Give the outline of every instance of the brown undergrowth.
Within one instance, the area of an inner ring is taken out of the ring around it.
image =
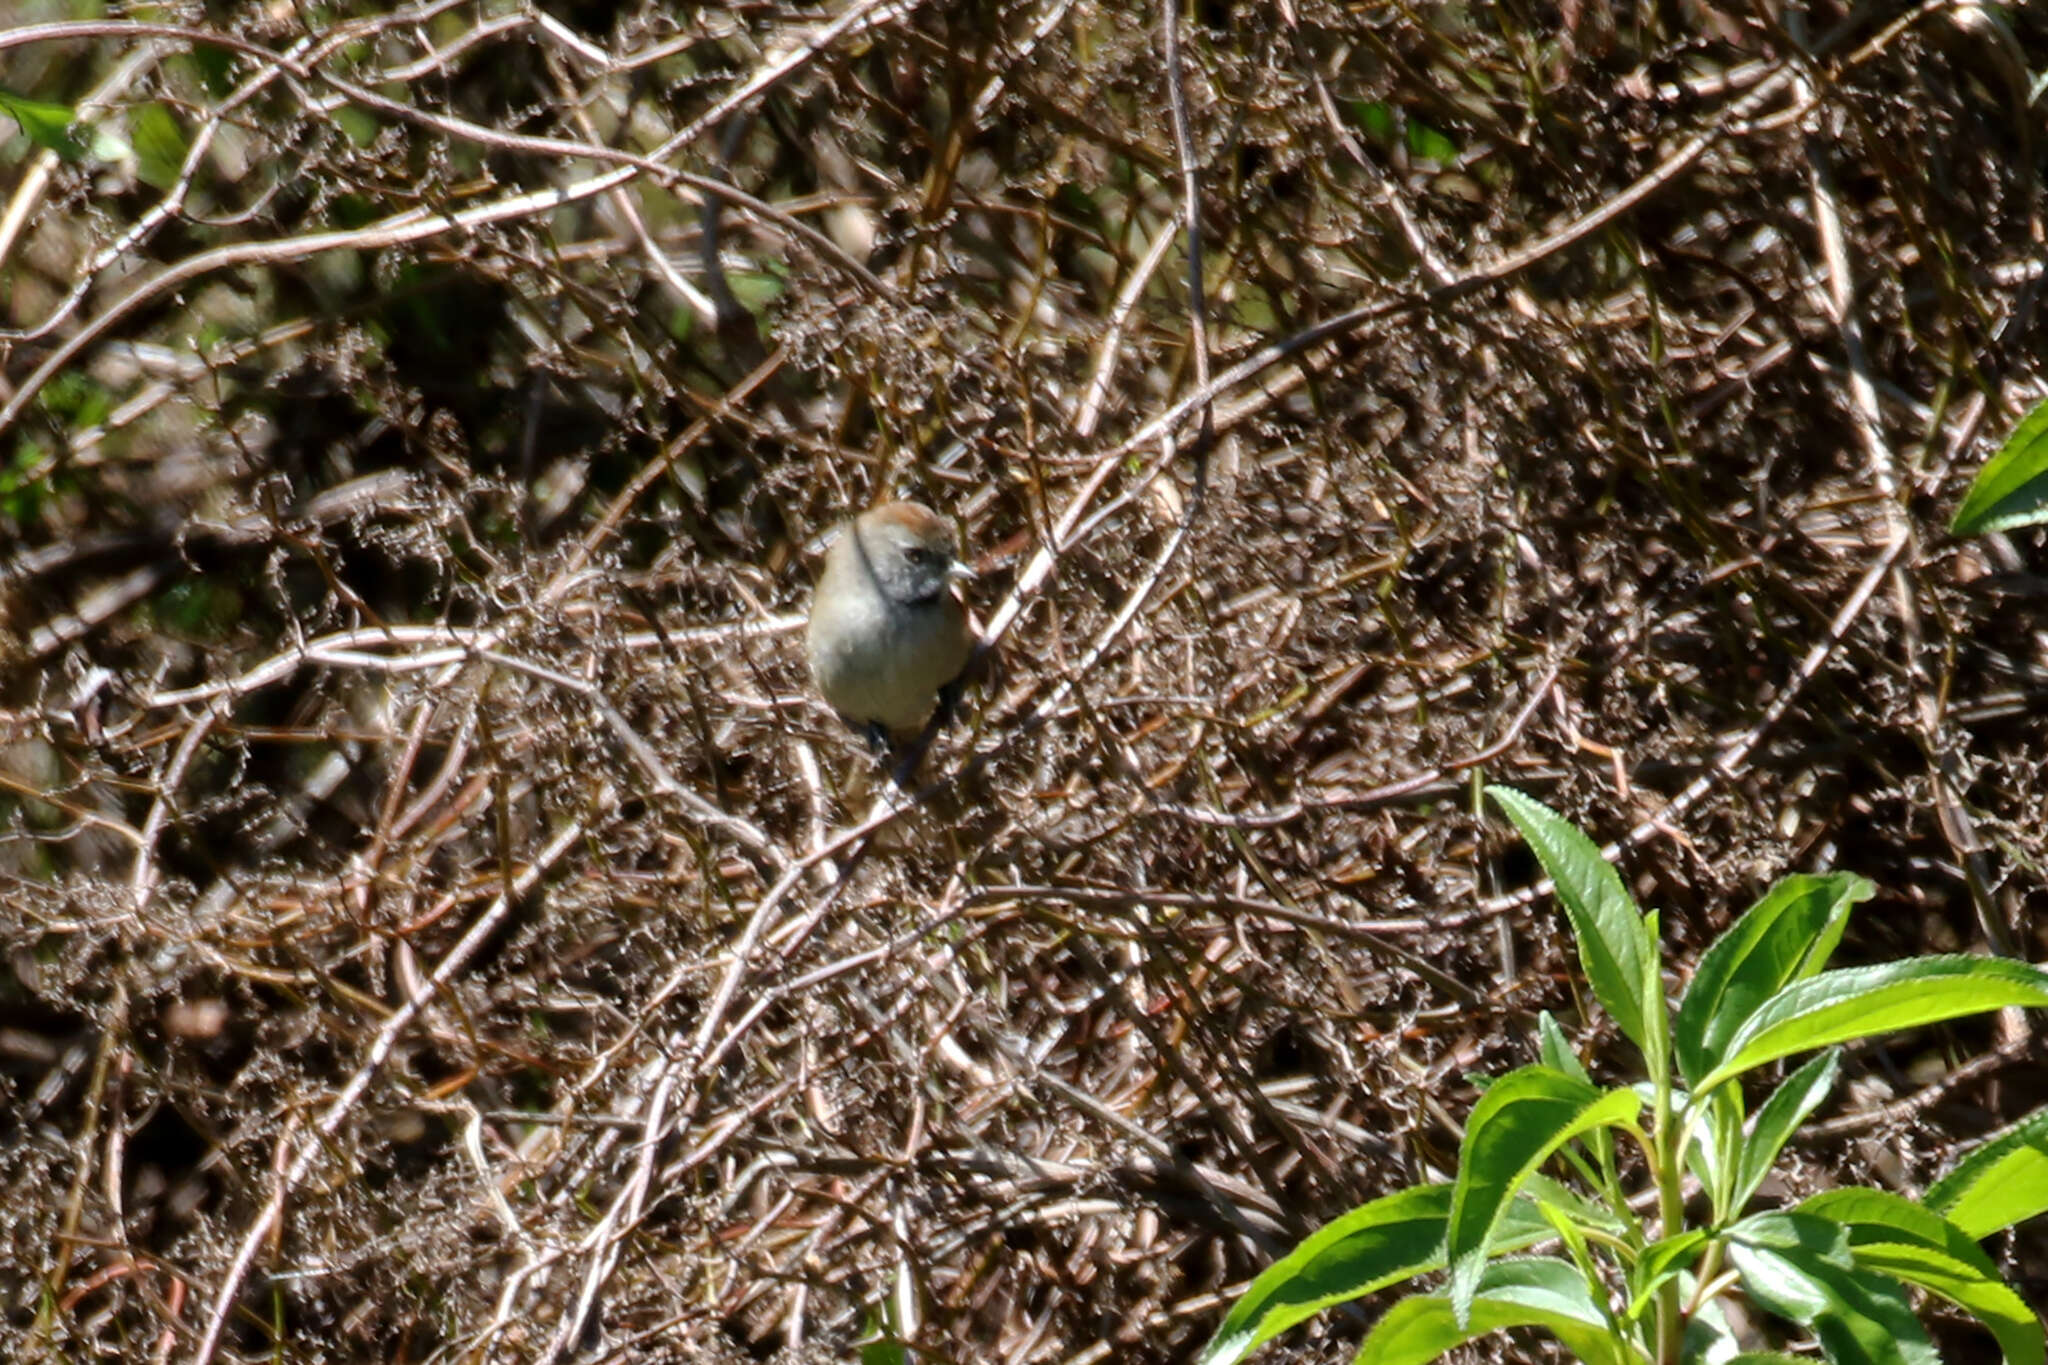
[[[2044,625],[2038,536],[1955,543],[1940,528],[1991,442],[2042,387],[2041,15],[1958,6],[1194,7],[1168,61],[1163,13],[1086,1],[830,7],[193,6],[3,35],[0,91],[81,110],[96,133],[11,141],[0,232],[0,944],[0,1353],[17,1360],[842,1360],[889,1331],[932,1361],[1185,1360],[1241,1282],[1325,1216],[1452,1165],[1473,1074],[1525,1061],[1539,1007],[1605,1046],[1525,853],[1474,809],[1480,780],[1514,783],[1606,838],[1682,960],[1782,872],[1843,866],[1880,884],[1843,950],[1860,960],[1963,947],[2042,956]],[[806,692],[793,635],[820,539],[850,508],[916,495],[962,523],[1004,667],[892,809],[858,745]],[[2045,1098],[2032,1037],[1961,1026],[1867,1053],[1792,1177],[1918,1186],[1967,1142]],[[2037,1302],[2048,1288],[2038,1233],[1995,1249]],[[1298,1356],[1344,1360],[1357,1323],[1337,1317]]]

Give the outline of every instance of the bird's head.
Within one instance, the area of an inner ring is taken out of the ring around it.
[[[869,510],[858,518],[854,530],[857,546],[882,593],[905,606],[938,600],[951,582],[973,577],[972,570],[957,560],[957,544],[952,526],[928,508],[917,503],[891,502]]]

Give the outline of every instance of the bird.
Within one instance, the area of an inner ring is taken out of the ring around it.
[[[973,570],[959,560],[953,526],[923,504],[895,500],[872,507],[847,523],[828,549],[811,604],[805,641],[811,677],[824,700],[880,753],[897,741],[921,735],[938,707],[941,722],[951,710],[979,640],[954,584],[974,578]]]

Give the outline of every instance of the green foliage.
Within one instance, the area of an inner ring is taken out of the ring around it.
[[[1973,481],[1951,523],[1952,534],[1971,535],[2012,530],[2048,522],[2048,400],[2043,400],[2029,411]]]
[[[1487,1266],[1466,1309],[1461,1314],[1448,1297],[1438,1294],[1408,1296],[1378,1321],[1356,1358],[1377,1365],[1422,1365],[1458,1345],[1495,1331],[1516,1327],[1540,1327],[1553,1333],[1584,1365],[1623,1365],[1630,1357],[1615,1350],[1614,1337],[1600,1301],[1588,1293],[1583,1278],[1571,1262],[1538,1258],[1496,1261]]]
[[[2040,1110],[1975,1149],[1926,1192],[1924,1202],[1974,1237],[1981,1238],[2048,1211],[2048,1109]]]
[[[871,1309],[864,1315],[864,1342],[858,1348],[859,1365],[908,1365],[910,1353],[895,1333],[893,1321],[894,1314],[885,1306]]]
[[[186,137],[170,109],[162,102],[149,102],[136,107],[130,114],[130,134],[137,161],[137,175],[145,184],[165,190],[176,183],[189,147]]]
[[[1495,788],[1493,798],[1523,834],[1557,884],[1558,895],[1572,925],[1587,978],[1597,997],[1625,1034],[1649,1057],[1655,1045],[1651,1020],[1662,990],[1654,979],[1657,963],[1654,938],[1613,870],[1590,839],[1520,792]]]
[[[2038,1317],[2000,1276],[1975,1239],[2048,1209],[2048,1110],[1986,1144],[1916,1202],[1880,1190],[1834,1189],[1790,1209],[1745,1212],[1788,1141],[1835,1087],[1841,1043],[2014,1005],[2048,1005],[2048,971],[2004,959],[1944,955],[1844,970],[1825,970],[1852,908],[1874,893],[1869,882],[1847,873],[1790,876],[1769,890],[1707,952],[1681,999],[1666,1000],[1652,916],[1641,913],[1592,841],[1543,805],[1515,791],[1488,791],[1534,848],[1571,922],[1591,992],[1647,1063],[1641,1084],[1602,1090],[1547,1013],[1538,1021],[1540,1061],[1489,1083],[1468,1119],[1455,1182],[1399,1190],[1335,1220],[1255,1279],[1211,1340],[1200,1365],[1232,1365],[1281,1332],[1329,1307],[1449,1267],[1447,1287],[1403,1296],[1373,1325],[1355,1360],[1419,1365],[1479,1336],[1514,1327],[1547,1330],[1578,1360],[1595,1362],[1762,1361],[1798,1359],[1740,1341],[1716,1300],[1739,1289],[1751,1305],[1809,1334],[1823,1359],[1860,1365],[1918,1365],[1939,1359],[1912,1306],[1915,1291],[1944,1299],[1986,1327],[2010,1365],[2041,1365],[2048,1354]],[[1738,1079],[1780,1058],[1816,1053],[1778,1084],[1751,1117]],[[1688,1223],[1682,1176],[1697,1175],[1709,1206],[1705,1220]],[[1621,1139],[1643,1159],[1627,1171],[1616,1161]],[[1564,1255],[1515,1256],[1550,1240]],[[1542,1171],[1562,1157],[1559,1179]]]
[[[213,577],[195,576],[174,583],[157,595],[149,608],[157,625],[179,637],[190,640],[217,640],[225,637],[239,620],[244,610],[242,593],[231,583]]]
[[[1675,1059],[1688,1081],[1696,1084],[1724,1054],[1729,1039],[1758,1006],[1792,982],[1817,972],[1835,948],[1853,905],[1869,898],[1875,889],[1860,877],[1819,877],[1801,874],[1783,879],[1703,955],[1673,1025]]]
[[[2006,1360],[2017,1365],[2040,1365],[2044,1358],[2042,1335],[2034,1313],[2000,1277],[1994,1265],[1973,1239],[1976,1235],[1926,1206],[1885,1191],[1843,1187],[1811,1197],[1799,1206],[1799,1212],[1826,1217],[1846,1228],[1854,1261],[1860,1268],[1882,1272],[1949,1301],[1984,1323],[1998,1340]]]
[[[1345,111],[1353,124],[1375,143],[1384,146],[1402,139],[1411,155],[1447,164],[1455,161],[1459,154],[1459,146],[1441,131],[1413,115],[1405,116],[1383,101],[1350,100],[1345,103]]]
[[[1829,1361],[1875,1365],[1883,1360],[1928,1365],[1938,1359],[1911,1309],[1903,1285],[1893,1278],[1859,1269],[1850,1250],[1848,1227],[1831,1219],[1802,1213],[1770,1212],[1742,1222],[1727,1232],[1728,1258],[1749,1298],[1764,1309],[1812,1331]]]
[[[95,426],[106,420],[112,409],[112,400],[107,390],[82,370],[68,370],[54,377],[43,389],[40,400],[44,410],[74,428]]]
[[[12,118],[26,137],[37,146],[56,153],[67,160],[80,160],[85,154],[84,146],[73,134],[77,113],[71,106],[31,99],[0,90],[0,112]]]
[[[783,295],[786,289],[784,277],[772,270],[735,270],[729,274],[729,285],[736,300],[751,313],[758,313]]]
[[[374,146],[384,126],[374,115],[354,106],[344,105],[335,110],[333,116],[335,123],[358,148],[367,148]]]
[[[1602,1093],[1588,1083],[1549,1068],[1534,1066],[1513,1072],[1488,1087],[1470,1118],[1447,1231],[1447,1250],[1452,1262],[1452,1299],[1461,1321],[1466,1318],[1492,1246],[1492,1237],[1510,1201],[1542,1163],[1564,1143],[1591,1129],[1633,1125],[1641,1100],[1629,1089]]]
[[[1449,137],[1419,120],[1410,118],[1407,123],[1407,138],[1409,149],[1416,156],[1447,164],[1457,160],[1458,147]]]
[[[1703,1091],[1772,1060],[1824,1046],[2009,1006],[2048,1007],[2048,975],[2029,964],[2002,959],[1958,955],[1920,958],[1877,966],[1829,972],[1788,986],[1750,1016],[1730,1041],[1729,1056],[1700,1082]]]
[[[49,451],[39,442],[28,436],[17,442],[12,459],[0,469],[0,518],[17,525],[28,523],[36,518],[51,490]]]
[[[1201,1357],[1201,1365],[1230,1365],[1288,1328],[1327,1307],[1445,1266],[1446,1237],[1454,1190],[1450,1183],[1413,1186],[1356,1208],[1317,1231],[1262,1276],[1236,1304]],[[1494,1244],[1503,1251],[1518,1250],[1548,1237],[1551,1230],[1531,1200],[1519,1199],[1494,1233]]]

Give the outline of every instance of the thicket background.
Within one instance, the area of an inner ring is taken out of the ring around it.
[[[37,134],[0,142],[0,1354],[14,1360],[847,1360],[885,1322],[932,1361],[1180,1361],[1277,1250],[1356,1201],[1452,1168],[1471,1081],[1528,1059],[1536,1009],[1566,1017],[1598,1071],[1626,1059],[1573,987],[1574,962],[1526,854],[1475,808],[1478,782],[1513,782],[1613,840],[1682,977],[1700,946],[1782,872],[1844,866],[1880,884],[1843,949],[1851,961],[1961,948],[2043,955],[2048,620],[2039,534],[1956,543],[1941,528],[1989,448],[2042,388],[2044,15],[1968,4],[1194,4],[1169,31],[1166,11],[1081,0],[732,5],[174,3],[134,9],[22,0],[0,39],[0,90]],[[889,495],[921,497],[960,521],[1006,668],[926,761],[921,806],[875,814],[872,764],[805,688],[794,630],[823,535],[847,512]],[[1795,1150],[1788,1191],[1854,1177],[1913,1191],[1982,1132],[2048,1099],[2038,1041],[1984,1024],[1861,1052],[1827,1126]],[[1993,1247],[2026,1294],[2048,1296],[2048,1242],[2026,1231]],[[1297,1359],[1347,1360],[1355,1319],[1301,1332]]]

